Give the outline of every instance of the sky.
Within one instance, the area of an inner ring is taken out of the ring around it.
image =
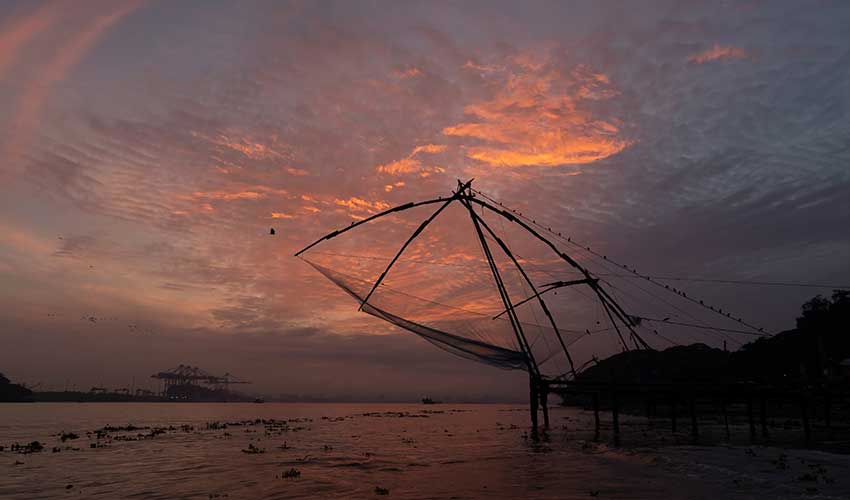
[[[850,36],[850,4],[842,1],[629,2],[399,2],[3,1],[0,11],[0,299],[0,370],[14,379],[48,388],[155,387],[148,375],[184,363],[249,379],[255,392],[321,395],[325,397],[503,399],[523,394],[528,383],[521,373],[498,370],[453,357],[418,338],[356,311],[357,305],[292,253],[324,234],[396,204],[450,194],[458,179],[476,178],[473,186],[647,274],[840,285],[850,283]],[[792,327],[801,302],[828,289],[690,284],[680,285],[775,332]]]

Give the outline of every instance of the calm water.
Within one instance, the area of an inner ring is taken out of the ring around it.
[[[721,447],[682,447],[614,449],[588,441],[589,416],[575,409],[553,409],[554,428],[547,442],[535,443],[525,437],[529,419],[524,407],[495,405],[261,404],[52,404],[0,404],[0,485],[0,499],[75,498],[458,498],[749,498],[846,497],[850,467],[845,457],[809,452],[789,452],[788,467],[775,466],[782,450]],[[44,442],[46,450],[28,455],[9,451],[10,443]],[[816,463],[823,469],[823,477],[801,481],[799,475]],[[57,434],[63,431],[80,435],[63,443]],[[106,426],[125,427],[121,430],[95,431]],[[283,477],[292,469],[300,473],[297,477]]]

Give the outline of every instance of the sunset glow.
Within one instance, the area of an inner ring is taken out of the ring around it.
[[[61,385],[69,372],[80,373],[79,384],[96,385],[107,373],[124,378],[187,362],[230,368],[271,391],[289,383],[293,392],[423,393],[424,372],[464,374],[473,393],[501,392],[508,383],[359,312],[356,305],[292,254],[317,238],[400,204],[449,196],[463,179],[564,236],[651,273],[666,275],[829,281],[846,274],[847,236],[826,229],[846,225],[848,192],[845,102],[846,10],[836,3],[819,10],[766,4],[657,6],[624,17],[616,5],[446,3],[364,4],[358,2],[211,4],[155,1],[29,2],[13,0],[0,11],[0,173],[0,293],[7,307],[0,313],[3,368],[29,380]],[[451,207],[404,256],[424,263],[442,259],[447,271],[430,270],[424,278],[403,266],[388,275],[386,286],[405,288],[481,314],[498,313],[480,290],[493,293],[492,284],[469,269],[487,269],[464,206]],[[362,229],[363,234],[322,250],[351,257],[347,272],[380,274],[381,266],[437,207],[428,206]],[[759,304],[754,320],[778,328],[793,320],[788,305],[804,300],[799,291],[746,295]],[[551,265],[517,236],[518,255],[533,268]],[[725,308],[742,300],[706,286],[701,290]],[[313,381],[297,375],[330,363],[327,378]],[[33,356],[45,344],[63,358]],[[376,389],[375,376],[400,381]],[[453,387],[442,374],[427,383]],[[198,338],[209,339],[209,349],[196,349]],[[817,262],[803,277],[801,262]],[[103,355],[91,364],[91,344]],[[93,323],[91,317],[121,318]]]

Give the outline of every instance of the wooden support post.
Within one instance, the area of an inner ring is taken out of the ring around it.
[[[544,429],[549,429],[550,424],[548,408],[548,394],[549,396],[548,386],[546,382],[540,382],[540,399],[543,412],[544,422]]]
[[[670,403],[671,409],[671,431],[674,435],[677,431],[677,403],[678,403],[676,395],[671,395]]]
[[[801,413],[803,423],[805,438],[807,442],[811,440],[811,428],[809,414],[808,401],[806,395],[801,395],[800,401]]]
[[[752,395],[748,391],[747,396],[747,403],[748,421],[749,423],[751,440],[755,440],[756,436],[756,431],[754,419]]]
[[[831,428],[831,413],[832,409],[831,406],[832,400],[831,394],[827,388],[827,392],[824,395],[824,415],[825,425],[827,428]]]
[[[691,422],[691,433],[693,441],[697,443],[699,436],[698,423],[696,411],[696,406],[695,397],[691,394],[689,401],[689,407]]]
[[[593,407],[594,411],[595,431],[595,435],[594,440],[599,441],[600,429],[599,401],[599,393],[594,391],[593,396]]]
[[[538,409],[539,399],[537,382],[532,375],[530,378],[530,407],[532,426],[532,437],[536,440],[538,431]]]
[[[729,421],[727,402],[725,394],[721,399],[722,411],[724,418],[724,422],[725,432],[727,440],[731,440]]]
[[[769,436],[767,424],[767,419],[766,415],[767,411],[767,403],[765,395],[761,393],[760,400],[760,420],[761,434],[763,439],[768,439]]]
[[[614,437],[614,442],[615,446],[619,446],[620,444],[619,412],[618,398],[616,390],[616,386],[612,386],[611,394],[612,410],[613,429]]]

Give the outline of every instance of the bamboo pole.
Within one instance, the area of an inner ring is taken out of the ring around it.
[[[379,277],[368,292],[360,306],[361,310],[375,291],[385,278],[391,268],[397,261],[406,249],[424,230],[429,224],[453,202],[459,198],[461,194],[465,191],[472,181],[471,180],[461,186],[460,182],[458,191],[436,210],[433,214],[420,224],[417,228],[409,237],[395,255],[386,268]]]
[[[594,426],[595,432],[594,440],[597,441],[599,440],[600,430],[599,399],[599,395],[598,391],[594,391],[593,394]]]
[[[354,222],[349,226],[331,232],[311,243],[293,255],[297,257],[323,241],[331,239],[350,230],[384,216],[394,213],[411,209],[416,207],[445,202],[444,198],[438,198],[416,202],[412,202],[394,207],[359,221]]]
[[[465,203],[471,215],[491,236],[497,243],[505,254],[507,255],[531,289],[551,325],[568,360],[574,379],[576,376],[576,372],[572,357],[569,352],[558,327],[546,303],[530,278],[503,240],[499,237],[481,217],[477,215],[467,201]],[[516,304],[512,307],[516,308]]]
[[[671,396],[670,401],[671,401],[670,405],[671,417],[671,431],[674,436],[677,431],[677,409],[678,399],[675,394]]]
[[[761,434],[763,439],[768,439],[769,437],[766,413],[767,415],[767,404],[765,395],[761,393],[760,400],[760,420]]]
[[[800,402],[801,412],[804,430],[805,439],[807,442],[811,440],[811,429],[809,411],[808,399],[805,394],[800,396]]]
[[[540,377],[539,369],[532,353],[530,345],[525,336],[520,322],[518,318],[503,282],[499,271],[483,232],[471,207],[468,203],[463,203],[470,213],[470,215],[475,229],[495,282],[504,306],[509,311],[508,315],[519,343],[526,355],[526,362],[528,366],[530,375],[534,377]]]
[[[628,315],[610,295],[596,283],[596,281],[587,270],[571,257],[562,251],[552,242],[523,221],[516,217],[508,211],[497,208],[488,203],[476,198],[469,198],[466,200],[480,205],[495,213],[499,214],[510,221],[519,225],[550,248],[554,253],[564,260],[571,266],[581,272],[589,282],[589,285],[601,300],[607,298],[613,309],[613,311],[645,348],[649,349],[651,348],[634,329]]]
[[[756,431],[754,419],[753,408],[752,394],[748,391],[747,396],[747,400],[746,402],[747,406],[748,420],[750,431],[751,440],[755,441],[756,435]]]
[[[689,409],[691,421],[691,433],[692,439],[695,443],[698,442],[699,437],[698,420],[696,412],[696,406],[695,397],[692,392],[689,401]]]
[[[614,442],[615,446],[620,446],[620,437],[619,414],[619,404],[616,386],[616,384],[612,384],[611,390],[612,412],[612,417],[614,438]]]
[[[532,425],[532,435],[535,440],[537,438],[538,428],[538,411],[539,397],[537,379],[531,374],[529,374],[530,394],[530,409]]]

